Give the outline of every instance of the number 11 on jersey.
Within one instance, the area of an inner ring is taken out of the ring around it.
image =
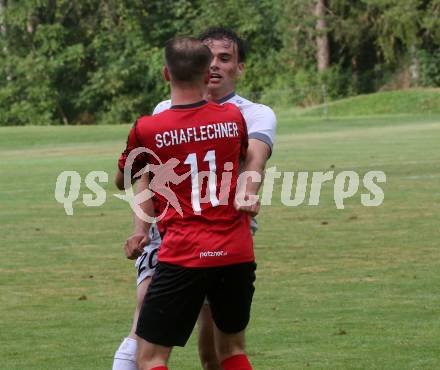
[[[191,198],[192,206],[195,213],[199,214],[201,213],[200,198],[200,187],[198,166],[196,153],[190,153],[187,157],[184,163],[190,165],[191,169],[191,187],[192,185]],[[210,203],[214,207],[219,206],[219,201],[216,194],[217,187],[216,162],[215,151],[210,149],[206,154],[203,160],[209,164],[208,186]]]

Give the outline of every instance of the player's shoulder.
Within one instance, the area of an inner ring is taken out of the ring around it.
[[[256,103],[237,94],[228,101],[237,106],[241,111],[245,115],[255,115],[265,117],[272,119],[276,119],[274,111],[268,106],[260,103]]]
[[[231,98],[227,100],[227,103],[233,104],[234,105],[240,109],[242,111],[247,109],[254,104],[253,102],[237,94],[234,94]]]
[[[273,110],[273,109],[266,105],[262,104],[255,104],[255,108],[254,109],[262,114],[270,116],[276,117],[275,113]]]
[[[151,126],[150,121],[151,123],[151,117],[149,116],[139,116],[134,122],[129,132],[127,143],[127,145],[135,143],[134,144],[136,145],[142,143],[142,139],[146,133],[148,136],[149,127]]]
[[[236,94],[227,101],[236,105],[240,110],[245,120],[249,137],[249,138],[261,140],[267,144],[272,148],[274,141],[277,123],[276,117],[274,111],[269,107],[263,104],[255,103]]]
[[[277,119],[275,113],[270,107],[263,104],[257,104],[257,106],[253,112],[251,114],[251,118],[252,116],[255,121],[265,122],[267,126],[271,127],[274,130],[277,124]]]
[[[167,110],[170,109],[171,105],[171,100],[169,99],[167,100],[165,100],[157,104],[153,111],[152,115],[155,115]]]
[[[265,116],[269,118],[276,118],[274,111],[268,106],[260,103],[250,102],[252,101],[247,100],[247,104],[245,106],[244,110],[251,114],[262,116]]]
[[[157,125],[157,123],[159,116],[157,115],[144,115],[146,116],[141,116],[137,118],[133,126],[133,129],[138,133],[145,133]]]

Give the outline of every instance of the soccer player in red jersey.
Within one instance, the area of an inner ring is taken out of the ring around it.
[[[240,206],[234,205],[239,163],[245,157],[248,143],[246,123],[239,110],[232,104],[221,105],[203,100],[209,78],[208,70],[212,56],[208,48],[196,39],[178,38],[167,43],[165,50],[166,66],[163,73],[171,85],[171,108],[159,114],[139,119],[130,132],[126,150],[121,154],[116,181],[118,188],[124,188],[124,172],[127,162],[133,164],[130,177],[148,164],[154,175],[145,179],[155,191],[157,213],[163,215],[158,223],[162,241],[158,256],[158,263],[142,307],[137,325],[139,369],[167,369],[166,365],[172,346],[184,346],[192,331],[205,298],[209,299],[214,325],[216,351],[223,370],[246,370],[252,368],[244,352],[244,331],[248,323],[254,287],[255,267],[249,215],[237,210]],[[154,217],[152,200],[148,199],[145,208]],[[132,159],[132,154],[144,147],[144,152]],[[132,251],[127,250],[127,257],[132,258]],[[252,212],[256,208],[240,208]],[[225,193],[224,178],[228,179]]]
[[[249,144],[246,159],[245,168],[262,174],[266,163],[271,153],[275,136],[276,120],[274,112],[267,106],[252,102],[235,93],[235,83],[244,71],[246,56],[246,49],[243,41],[233,30],[222,27],[208,28],[199,38],[207,44],[213,54],[210,70],[210,79],[208,85],[208,98],[220,103],[230,103],[236,105],[240,110],[245,118],[249,136]],[[127,240],[125,248],[133,252],[137,250],[135,257],[139,256],[136,262],[137,274],[137,303],[130,333],[122,342],[114,356],[113,370],[137,370],[135,362],[137,347],[135,333],[138,315],[157,262],[157,254],[161,241],[156,227],[150,227],[150,243],[145,246],[148,235],[145,231],[145,223],[135,215],[135,226],[132,234]],[[200,359],[204,370],[220,370],[221,368],[215,352],[214,343],[213,324],[209,304],[204,304],[199,316],[198,324],[199,332],[198,342]],[[167,100],[158,104],[154,110],[153,115],[170,108],[171,100]],[[142,192],[146,187],[144,175],[137,181],[137,193]],[[253,191],[257,191],[259,183],[253,183]],[[257,224],[253,221],[250,225],[254,232]]]

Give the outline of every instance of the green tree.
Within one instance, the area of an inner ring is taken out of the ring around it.
[[[322,86],[327,86],[328,95],[333,98],[377,90],[402,71],[411,75],[413,83],[428,86],[440,86],[440,0],[258,0],[221,0],[214,2],[203,0],[80,0],[0,0],[0,125],[33,124],[78,124],[131,122],[139,115],[149,113],[156,103],[170,94],[162,78],[162,48],[166,40],[176,35],[196,35],[208,26],[221,25],[232,27],[249,42],[249,54],[245,76],[238,86],[240,92],[251,98],[273,103],[313,104],[322,101]]]

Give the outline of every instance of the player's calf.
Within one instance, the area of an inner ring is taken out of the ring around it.
[[[151,343],[139,337],[138,341],[137,364],[139,370],[166,370],[168,366],[166,366],[169,356],[171,352],[171,348]]]
[[[199,315],[198,320],[198,346],[199,356],[202,366],[203,370],[221,370],[221,367],[217,357],[215,346],[214,337],[214,325],[210,308],[209,304],[205,303],[202,308]]]

